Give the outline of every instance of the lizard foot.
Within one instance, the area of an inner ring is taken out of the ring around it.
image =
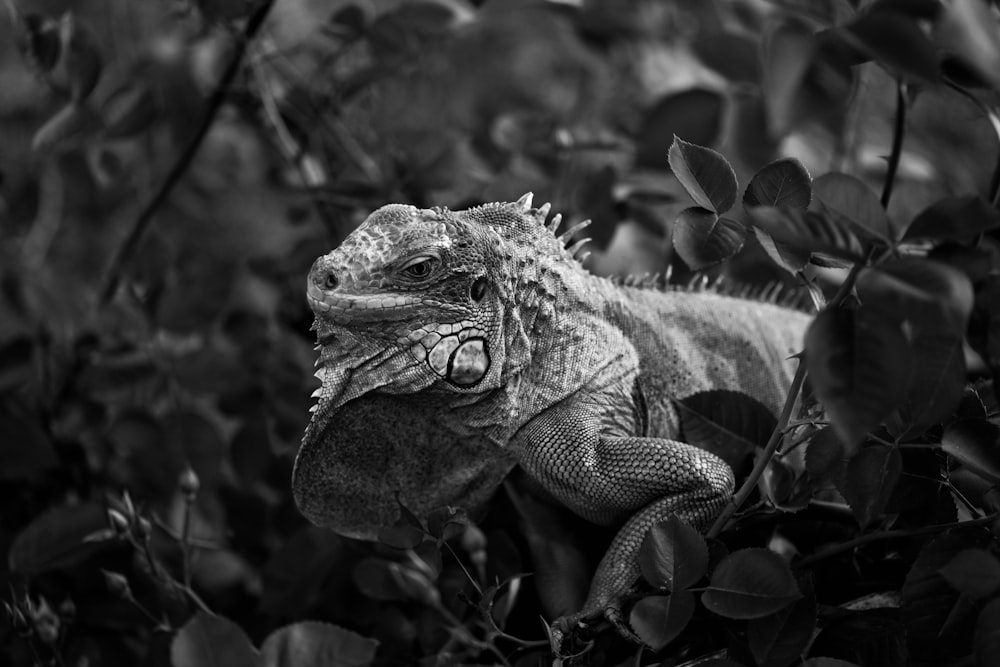
[[[561,652],[566,639],[581,630],[586,631],[592,629],[591,621],[601,616],[614,627],[620,636],[631,642],[642,645],[642,641],[631,629],[622,610],[621,601],[613,601],[606,604],[603,609],[593,610],[586,610],[556,619],[548,629],[550,645],[555,656],[566,657]]]

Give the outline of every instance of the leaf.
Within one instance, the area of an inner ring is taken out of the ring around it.
[[[940,571],[960,553],[968,549],[990,547],[990,537],[987,531],[966,531],[947,533],[937,537],[923,547],[906,576],[902,589],[902,617],[905,625],[907,650],[911,656],[920,656],[924,664],[946,664],[953,648],[961,647],[968,651],[968,622],[958,624],[950,623],[951,618],[968,606],[968,600],[949,584]]]
[[[962,62],[972,68],[994,88],[1000,88],[1000,38],[995,31],[995,18],[989,6],[977,0],[956,0],[942,5],[942,14],[935,23],[934,37],[937,45],[944,51],[960,58]]]
[[[858,275],[857,290],[863,303],[868,303],[888,317],[900,321],[911,321],[922,329],[961,336],[965,331],[967,322],[973,306],[974,296],[972,286],[968,278],[962,271],[942,263],[924,259],[908,258],[885,263],[877,268],[866,268]]]
[[[775,612],[800,598],[801,594],[787,563],[776,554],[766,549],[750,548],[735,552],[725,557],[712,573],[709,586],[702,596],[702,601],[709,610],[723,617],[734,619],[748,619],[762,617]]]
[[[1000,212],[977,194],[944,198],[929,206],[917,215],[905,231],[904,240],[923,239],[930,239],[938,241],[966,241],[986,232],[1000,228]]]
[[[912,388],[899,412],[907,428],[898,434],[909,438],[921,434],[928,428],[940,423],[951,415],[961,399],[966,381],[966,369],[962,336],[919,335],[911,342],[914,358],[921,361],[915,366]]]
[[[275,456],[272,446],[268,422],[264,412],[255,412],[248,415],[246,421],[233,438],[229,451],[229,457],[233,467],[245,485],[251,485],[256,482],[265,479],[275,462]]]
[[[767,407],[752,397],[741,392],[728,390],[710,390],[696,393],[674,402],[680,418],[682,432],[686,442],[716,454],[735,470],[755,448],[764,446],[777,423],[776,418]]]
[[[826,310],[820,313],[807,330],[805,342],[805,359],[815,393],[823,405],[838,435],[849,449],[858,444],[867,432],[879,425],[890,412],[900,405],[909,392],[912,375],[910,346],[898,325],[880,318],[863,307],[855,311],[842,309]]]
[[[749,36],[736,31],[728,31],[712,32],[708,30],[699,30],[698,39],[692,40],[690,47],[697,56],[701,63],[720,74],[733,83],[759,84],[761,77],[760,51],[758,42]],[[687,133],[676,132],[681,136],[694,136]],[[709,141],[700,142],[696,143],[713,143]]]
[[[993,483],[1000,483],[1000,426],[982,419],[962,419],[946,427],[942,439],[942,449],[958,461],[981,477]]]
[[[261,647],[261,667],[325,667],[329,665],[340,667],[362,667],[372,664],[379,642],[335,625],[311,621],[303,621],[282,628],[269,635]]]
[[[74,565],[106,547],[104,543],[98,542],[84,542],[86,537],[107,527],[104,508],[95,502],[80,505],[56,507],[38,516],[15,537],[8,553],[8,566],[11,571],[26,576],[32,576]]]
[[[642,641],[656,651],[660,650],[676,638],[684,629],[692,618],[695,608],[695,599],[692,593],[683,590],[675,592],[668,596],[654,595],[642,598],[631,608],[629,622],[631,627]]]
[[[793,275],[797,275],[809,262],[810,253],[806,251],[796,250],[784,243],[775,241],[769,234],[758,226],[753,226],[753,231],[759,243],[769,257],[779,266]]]
[[[700,145],[711,145],[718,139],[722,124],[723,98],[719,92],[701,88],[695,88],[665,95],[644,112],[635,143],[637,150],[635,161],[637,166],[658,169],[669,167],[668,157],[662,150],[676,136],[683,136]]]
[[[926,85],[936,85],[940,79],[936,49],[914,20],[896,12],[883,11],[868,13],[847,26],[842,35],[854,46],[872,57],[898,77]]]
[[[831,172],[821,176],[812,182],[813,193],[821,206],[821,210],[829,215],[842,227],[853,226],[869,235],[887,242],[894,236],[889,221],[878,199],[869,187],[856,178],[843,173]]]
[[[770,135],[777,139],[784,136],[803,116],[802,85],[816,55],[816,44],[811,31],[806,25],[795,23],[785,23],[771,32],[766,39],[763,78],[763,97],[766,103],[767,128]]]
[[[980,612],[977,619],[974,638],[974,654],[976,658],[976,662],[979,667],[989,667],[996,664],[1000,656],[1000,599],[994,599],[985,606]]]
[[[682,185],[698,206],[718,214],[725,212],[731,208],[737,196],[738,186],[734,170],[725,158],[714,150],[686,142],[675,136],[668,153],[668,159],[671,169]]]
[[[884,513],[886,505],[902,473],[902,459],[897,448],[879,444],[872,444],[862,447],[849,461],[842,477],[837,481],[837,487],[847,501],[861,526],[866,527]]]
[[[843,225],[833,217],[812,211],[807,211],[761,206],[749,209],[748,214],[753,224],[768,234],[775,243],[787,244],[793,252],[816,253],[825,253],[851,262],[862,261],[862,248],[858,239],[850,228]]]
[[[946,565],[939,570],[942,575],[957,591],[976,599],[983,599],[991,597],[1000,590],[1000,560],[993,554],[983,549],[968,549],[959,553]]]
[[[811,177],[800,161],[794,158],[782,158],[765,165],[752,178],[745,191],[743,201],[745,207],[768,206],[780,208],[790,208],[807,209],[812,199]]]
[[[799,583],[804,595],[794,603],[770,615],[750,620],[747,625],[747,643],[759,667],[784,667],[798,660],[812,639],[815,631],[817,613],[815,596],[810,581],[806,580]]]
[[[832,427],[827,426],[822,429],[809,440],[806,451],[805,464],[808,474],[815,479],[824,482],[835,479],[842,469],[846,467],[849,456],[843,444]]]
[[[177,633],[171,644],[171,662],[174,667],[250,667],[261,664],[256,651],[240,627],[225,617],[211,615],[199,610]]]
[[[695,206],[682,210],[674,223],[673,234],[674,246],[680,256],[692,270],[700,270],[718,263],[736,254],[744,245],[746,237],[746,228],[741,224],[730,219],[718,216],[710,211]]]
[[[708,566],[708,548],[703,537],[694,528],[672,514],[667,520],[654,526],[644,538],[639,551],[639,565],[644,579],[655,588],[674,592],[689,588],[704,576]]]

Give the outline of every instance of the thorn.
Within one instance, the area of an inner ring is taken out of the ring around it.
[[[589,237],[581,239],[570,246],[566,248],[570,255],[576,257],[578,251],[586,244],[593,240]]]
[[[569,228],[559,236],[560,241],[566,242],[578,232],[586,228],[592,223],[592,219],[587,219]]]
[[[558,213],[553,216],[552,220],[548,223],[548,228],[554,235],[562,221],[562,213]]]
[[[671,264],[667,266],[664,276],[665,285],[669,285],[672,278],[673,270],[673,265]]]
[[[539,215],[543,222],[548,216],[549,212],[551,208],[551,203],[547,202],[537,209]]]
[[[527,192],[521,197],[517,200],[515,204],[519,208],[524,212],[528,212],[531,208],[533,196],[533,192]]]
[[[585,250],[577,259],[580,264],[582,264],[591,256],[592,252],[589,250]]]

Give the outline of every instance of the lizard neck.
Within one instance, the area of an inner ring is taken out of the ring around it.
[[[503,328],[507,358],[502,386],[484,395],[454,397],[450,409],[456,423],[503,446],[529,421],[546,409],[579,391],[599,377],[606,378],[608,368],[620,369],[622,374],[632,372],[638,365],[636,352],[619,328],[608,320],[605,304],[608,299],[621,299],[620,290],[608,280],[591,275],[574,262],[548,261],[541,257],[525,266],[515,277],[510,306],[505,314]]]

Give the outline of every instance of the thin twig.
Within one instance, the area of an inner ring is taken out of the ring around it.
[[[997,513],[988,516],[976,519],[945,524],[940,524],[910,529],[900,529],[866,534],[852,540],[834,545],[821,550],[794,563],[796,567],[807,567],[819,561],[851,550],[862,545],[882,540],[898,538],[912,537],[936,533],[951,529],[986,525],[997,518]]]
[[[896,110],[892,146],[888,162],[886,177],[880,201],[883,208],[887,208],[891,197],[898,167],[900,161],[905,127],[906,109],[906,83],[897,80],[896,93]]]
[[[135,223],[110,263],[100,295],[100,303],[107,303],[114,295],[120,282],[123,266],[136,249],[142,238],[153,222],[156,213],[185,173],[213,124],[227,97],[230,88],[240,70],[243,58],[249,44],[260,30],[275,0],[261,0],[248,19],[236,44],[232,58],[208,101],[206,112],[201,123],[168,173],[160,187],[138,215]]]

